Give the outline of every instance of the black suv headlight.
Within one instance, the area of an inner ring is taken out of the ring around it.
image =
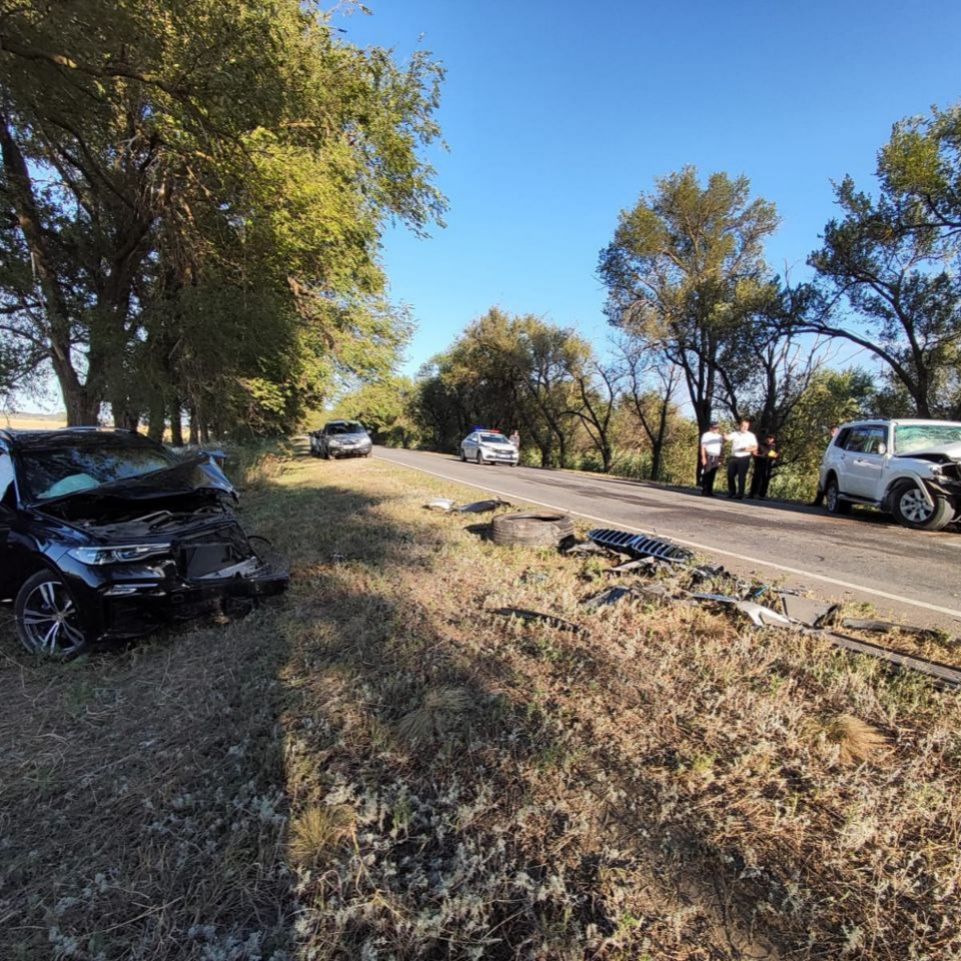
[[[167,554],[172,546],[168,543],[157,543],[146,545],[120,545],[109,547],[82,547],[70,549],[68,555],[84,564],[100,566],[101,565],[137,562],[151,557]]]

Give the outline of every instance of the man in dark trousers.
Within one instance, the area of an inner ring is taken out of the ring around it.
[[[763,442],[759,444],[756,452],[753,456],[753,471],[749,498],[766,499],[769,484],[774,465],[779,456],[775,435],[767,434]]]
[[[719,430],[719,424],[716,420],[712,420],[708,431],[701,435],[700,442],[701,489],[702,496],[713,497],[713,492],[715,477],[721,461],[724,440],[724,436]]]
[[[728,490],[728,498],[744,499],[745,486],[747,474],[753,454],[757,451],[758,446],[756,437],[750,429],[750,421],[745,419],[740,422],[739,429],[728,435],[726,439],[730,442],[731,446],[727,468]]]

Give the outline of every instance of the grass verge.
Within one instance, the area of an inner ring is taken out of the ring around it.
[[[289,595],[230,626],[199,625],[61,667],[38,665],[17,653],[8,627],[0,640],[0,957],[14,959],[277,961],[285,959],[520,959],[949,958],[959,950],[959,698],[812,639],[750,629],[706,610],[625,603],[587,615],[578,603],[605,584],[602,562],[497,546],[477,536],[477,517],[432,514],[421,509],[427,495],[473,496],[470,492],[375,460],[327,463],[289,456],[253,463],[243,512],[249,529],[270,536],[293,563]],[[507,620],[492,611],[509,605],[546,611],[583,625],[581,635]]]

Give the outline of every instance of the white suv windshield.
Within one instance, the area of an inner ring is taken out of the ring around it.
[[[489,434],[480,434],[480,442],[487,444],[507,444],[509,443],[507,439],[501,435]]]
[[[961,425],[943,424],[897,425],[895,429],[895,441],[894,445],[896,454],[908,454],[946,445],[961,443]]]

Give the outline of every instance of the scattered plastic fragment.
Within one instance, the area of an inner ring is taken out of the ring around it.
[[[779,591],[785,615],[793,621],[811,627],[822,627],[831,622],[839,610],[841,605],[823,602],[816,599],[808,598],[781,590]]]
[[[763,627],[773,626],[790,628],[795,626],[794,622],[784,615],[774,610],[751,601],[743,600],[739,598],[716,594],[692,594],[691,597],[696,600],[729,605],[747,615],[756,626]]]
[[[499,499],[490,499],[474,502],[454,509],[459,512],[464,513],[481,513],[495,510],[499,507],[512,507],[512,503],[498,498]]]
[[[662,566],[663,562],[654,557],[644,557],[626,561],[613,567],[608,569],[607,573],[623,573],[644,570],[649,573],[656,573]]]
[[[584,600],[580,605],[586,610],[596,610],[601,607],[615,604],[627,597],[637,596],[632,589],[620,586],[612,586]]]
[[[601,546],[591,541],[585,541],[573,544],[563,549],[562,553],[568,556],[601,555],[607,557],[613,557],[618,556],[615,552]]]
[[[876,620],[866,620],[850,618],[843,618],[840,626],[849,629],[870,632],[887,633],[895,631],[923,638],[936,638],[940,636],[940,632],[929,628]]]
[[[449,498],[437,498],[424,505],[425,508],[431,510],[441,512],[449,512],[454,508],[455,502]]]

